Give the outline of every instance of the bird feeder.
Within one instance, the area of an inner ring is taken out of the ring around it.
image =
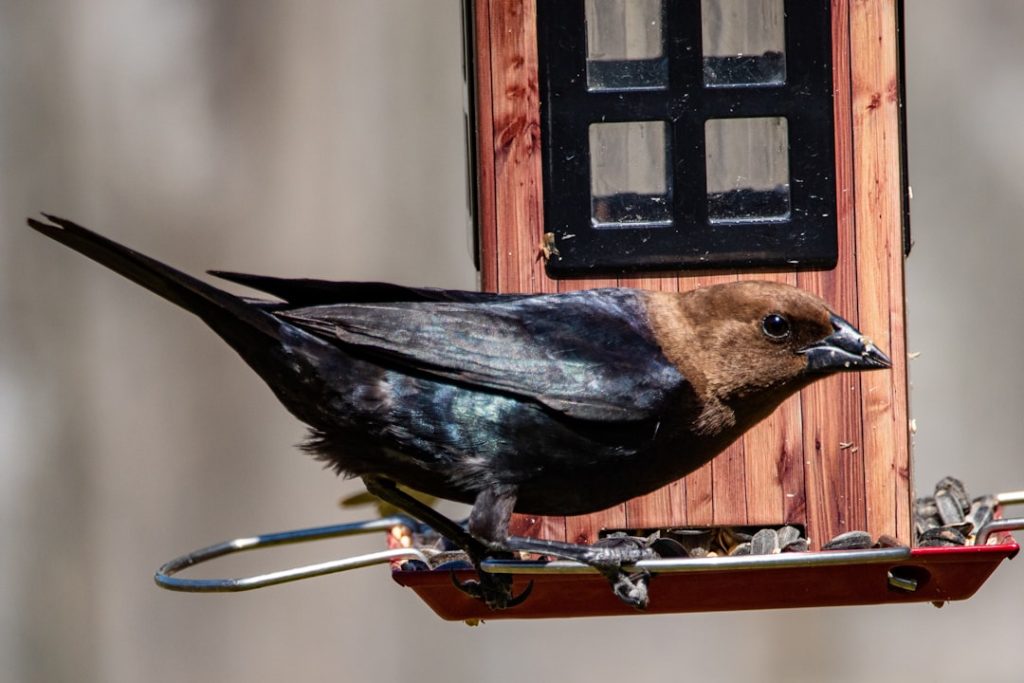
[[[896,0],[789,2],[782,0],[475,0],[469,3],[477,209],[482,287],[499,292],[553,292],[604,285],[676,291],[740,279],[774,279],[813,291],[887,350],[895,362],[891,372],[839,374],[809,386],[704,468],[646,497],[595,514],[565,518],[518,517],[515,532],[588,544],[601,529],[791,525],[805,529],[813,548],[844,531],[860,529],[911,544],[911,497],[904,300],[904,257],[908,249],[900,17]]]
[[[741,279],[776,280],[812,290],[889,352],[895,364],[891,372],[839,374],[810,385],[705,467],[658,491],[598,513],[572,517],[515,516],[511,533],[588,544],[607,531],[708,527],[798,527],[806,533],[812,552],[840,533],[859,529],[905,546],[870,555],[835,557],[826,568],[784,558],[723,558],[705,568],[690,564],[671,590],[652,582],[651,610],[681,611],[881,602],[910,599],[889,580],[932,578],[918,601],[967,597],[1016,545],[958,556],[914,546],[906,358],[904,260],[910,248],[902,51],[902,3],[897,0],[806,2],[787,0],[467,0],[465,8],[479,266],[484,289],[499,292],[554,292],[611,285],[677,291]],[[532,601],[497,617],[626,613],[599,576],[590,575],[597,592],[587,594],[579,576],[540,576]],[[422,575],[398,571],[395,579],[414,588],[445,618],[484,616],[470,601]],[[909,554],[922,552],[934,565],[925,569]]]
[[[898,0],[464,0],[472,194],[482,287],[501,293],[552,292],[610,286],[679,291],[742,279],[778,280],[817,293],[892,356],[892,371],[838,374],[811,384],[706,466],[654,493],[596,513],[571,517],[514,516],[511,533],[587,545],[608,531],[793,526],[805,533],[811,553],[652,562],[651,612],[665,612],[949,600],[969,597],[1017,546],[999,521],[983,531],[1003,534],[993,544],[959,548],[915,548],[907,388],[904,263],[909,247],[902,47],[902,3]],[[535,581],[533,596],[515,609],[493,612],[453,587],[449,571],[409,571],[395,565],[393,575],[446,619],[511,618],[629,613],[600,576],[582,565],[492,560],[483,569],[516,574],[516,586]],[[157,581],[184,590],[245,590],[261,581],[218,587],[170,577],[185,566],[243,548],[383,528],[377,524],[308,530],[210,547],[166,564]],[[852,529],[889,539],[889,548],[818,553],[824,542]],[[398,534],[378,562],[418,556],[416,549],[399,547]],[[269,584],[338,569],[319,567],[265,578]]]

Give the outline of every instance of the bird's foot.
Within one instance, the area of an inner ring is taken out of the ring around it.
[[[491,549],[532,553],[584,563],[595,568],[608,579],[615,594],[626,603],[643,610],[647,605],[649,573],[642,570],[627,571],[622,568],[643,560],[655,559],[659,556],[650,546],[649,539],[631,537],[623,534],[606,537],[589,546],[550,540],[512,536],[506,538],[499,544],[495,543]]]
[[[648,588],[650,573],[644,570],[640,570],[630,573],[623,569],[623,565],[630,565],[643,560],[659,557],[643,540],[632,537],[619,536],[605,538],[588,547],[581,560],[597,569],[609,580],[614,594],[624,602],[639,610],[646,609],[649,597]]]
[[[519,595],[514,595],[512,589],[513,578],[509,575],[497,575],[484,572],[478,568],[478,578],[465,581],[458,580],[453,572],[451,576],[453,584],[461,591],[474,598],[482,601],[492,610],[510,609],[523,603],[531,594],[533,587],[532,580]]]

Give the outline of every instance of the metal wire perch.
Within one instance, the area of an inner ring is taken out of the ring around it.
[[[227,555],[269,547],[307,542],[390,530],[396,527],[416,528],[416,522],[400,514],[374,520],[294,530],[233,539],[196,550],[168,561],[157,570],[154,579],[159,586],[171,590],[187,592],[239,592],[399,560],[414,559],[427,563],[427,558],[422,551],[414,548],[400,548],[287,569],[249,577],[229,578],[195,579],[176,577],[176,574],[190,567]]]

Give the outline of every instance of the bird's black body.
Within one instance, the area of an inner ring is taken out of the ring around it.
[[[629,290],[594,290],[569,294],[516,297],[473,294],[472,301],[393,301],[352,304],[345,303],[281,310],[276,314],[301,329],[340,340],[333,362],[347,365],[329,389],[327,414],[320,420],[299,415],[315,429],[310,449],[348,474],[379,474],[440,497],[472,502],[481,491],[502,484],[517,488],[516,510],[536,514],[576,514],[592,511],[649,491],[700,466],[677,451],[655,468],[657,447],[671,432],[660,430],[663,419],[696,406],[689,383],[663,356],[645,324],[642,293]],[[636,476],[645,470],[663,470],[654,476]]]
[[[199,316],[242,356],[290,411],[313,430],[306,448],[344,474],[363,477],[371,488],[454,538],[479,562],[486,549],[546,552],[607,567],[620,595],[639,605],[647,598],[617,567],[630,557],[608,558],[577,546],[506,537],[511,510],[537,514],[578,514],[598,510],[661,487],[706,463],[790,394],[822,374],[843,369],[885,367],[889,360],[814,296],[778,284],[746,283],[677,296],[626,289],[601,289],[549,295],[506,295],[406,287],[381,283],[341,283],[214,272],[218,276],[274,295],[275,301],[243,299],[170,268],[63,219],[48,217],[52,223],[29,220],[31,227],[75,249]],[[441,516],[410,503],[381,482],[396,482],[439,497],[474,503],[469,535]],[[507,596],[487,595],[497,604],[507,603]]]

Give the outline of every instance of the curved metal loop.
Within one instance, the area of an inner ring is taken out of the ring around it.
[[[995,496],[998,502],[1001,506],[1020,505],[1024,504],[1024,490],[1019,490],[1017,491],[1013,491],[1000,493]]]
[[[979,546],[987,545],[989,538],[993,533],[1018,530],[1024,529],[1024,518],[1006,518],[1004,519],[994,520],[985,525],[977,532],[974,545]]]
[[[173,576],[185,569],[230,554],[275,546],[307,542],[390,530],[398,525],[414,529],[417,523],[405,516],[395,515],[375,520],[310,528],[239,538],[215,544],[178,557],[162,565],[154,575],[155,582],[164,589],[188,592],[239,592],[402,559],[416,559],[427,563],[427,558],[420,550],[409,548],[384,551],[252,576],[237,578],[190,579]]]
[[[977,531],[975,539],[975,546],[985,546],[993,533],[1018,530],[1024,529],[1024,518],[1005,518],[1003,519],[992,520]],[[1005,507],[1015,505],[1024,505],[1024,490],[998,493],[995,497],[1000,506]]]
[[[1016,531],[1024,528],[1024,517],[1011,517],[1006,519],[993,519],[979,529],[975,536],[974,545],[979,546],[988,545],[988,539],[995,533],[1002,531]],[[1008,507],[1012,505],[1024,505],[1024,490],[1008,490],[1008,492],[995,495],[995,499],[1001,507]]]

